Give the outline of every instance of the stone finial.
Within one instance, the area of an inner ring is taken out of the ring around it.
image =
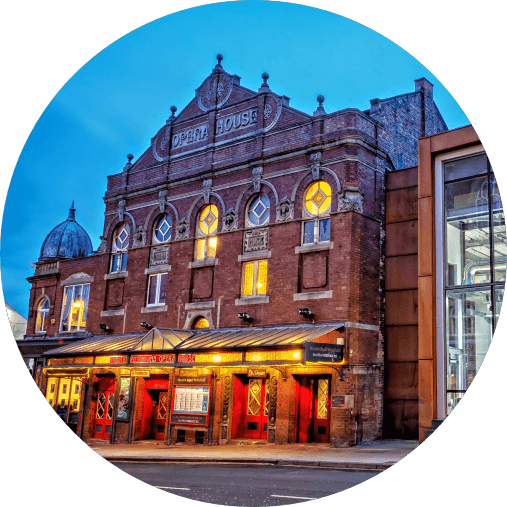
[[[69,213],[67,221],[68,220],[74,220],[75,222],[75,212],[76,210],[74,206],[74,199],[71,206],[71,208],[69,208]]]
[[[319,104],[316,111],[313,114],[314,116],[325,115],[326,113],[324,109],[323,104],[325,100],[325,97],[322,95],[318,95],[317,100]]]
[[[174,105],[173,105],[170,107],[171,115],[168,119],[166,123],[172,123],[175,119],[175,112],[177,111],[177,107]]]
[[[132,165],[132,161],[134,157],[134,155],[130,154],[128,154],[127,157],[128,160],[125,166],[124,167],[124,171],[128,170]]]
[[[218,73],[222,71],[223,69],[221,62],[223,59],[223,55],[221,54],[217,54],[216,57],[218,63],[216,65],[213,70],[213,73]]]
[[[269,86],[267,82],[267,81],[269,78],[269,74],[266,72],[265,71],[262,75],[263,82],[260,88],[259,87],[259,91],[267,91],[269,90]]]

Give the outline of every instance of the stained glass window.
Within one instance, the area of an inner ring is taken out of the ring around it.
[[[329,184],[323,181],[318,181],[309,186],[305,194],[304,201],[304,210],[303,215],[306,217],[314,217],[311,221],[303,222],[302,241],[303,244],[308,244],[326,241],[330,241],[330,218],[323,218],[330,213],[331,203],[331,188]]]
[[[130,230],[128,224],[122,224],[117,230],[113,238],[113,254],[111,257],[111,261],[110,272],[115,272],[126,271],[127,257],[128,256],[127,251],[129,243]]]
[[[172,225],[172,221],[169,215],[163,215],[157,220],[154,231],[154,241],[157,243],[162,243],[171,240]]]
[[[247,214],[247,226],[252,227],[261,226],[266,224],[269,222],[270,210],[270,202],[268,197],[264,194],[260,194],[252,199],[248,207]]]
[[[216,257],[217,237],[212,234],[216,234],[218,226],[218,211],[215,205],[210,204],[204,207],[199,216],[197,231],[197,236],[207,236],[203,239],[197,239],[195,250],[195,259],[199,260]]]

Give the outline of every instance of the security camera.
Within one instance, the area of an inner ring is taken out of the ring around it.
[[[243,312],[239,312],[238,314],[238,318],[242,319],[243,321],[247,323],[251,323],[253,320],[254,319],[247,314],[249,313]]]
[[[149,323],[145,321],[141,321],[140,325],[145,328],[149,330],[149,328],[150,330],[153,326],[149,324]]]
[[[313,320],[312,321],[313,324],[314,322],[314,315],[309,308],[299,308],[298,311],[299,314],[305,318]]]
[[[108,324],[102,323],[100,325],[100,329],[101,329],[106,332],[111,331],[113,330],[107,325]]]

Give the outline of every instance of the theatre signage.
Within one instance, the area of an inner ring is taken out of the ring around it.
[[[221,118],[217,119],[215,132],[216,136],[242,129],[257,123],[257,108],[254,108],[243,111]]]
[[[208,426],[210,391],[210,381],[211,377],[208,375],[189,377],[175,376],[171,412],[171,424],[192,425]]]
[[[130,362],[136,364],[148,364],[169,363],[174,363],[175,358],[175,354],[164,354],[150,355],[145,354],[143,355],[134,355],[130,357]]]
[[[343,359],[343,345],[319,343],[308,342],[304,344],[304,356],[306,362],[323,362],[340,363]]]

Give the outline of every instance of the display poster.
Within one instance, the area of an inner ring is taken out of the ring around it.
[[[209,398],[209,386],[175,386],[173,411],[174,413],[197,414],[208,414]]]
[[[130,377],[120,377],[120,391],[117,409],[116,419],[124,420],[128,419],[129,393],[130,389]]]

